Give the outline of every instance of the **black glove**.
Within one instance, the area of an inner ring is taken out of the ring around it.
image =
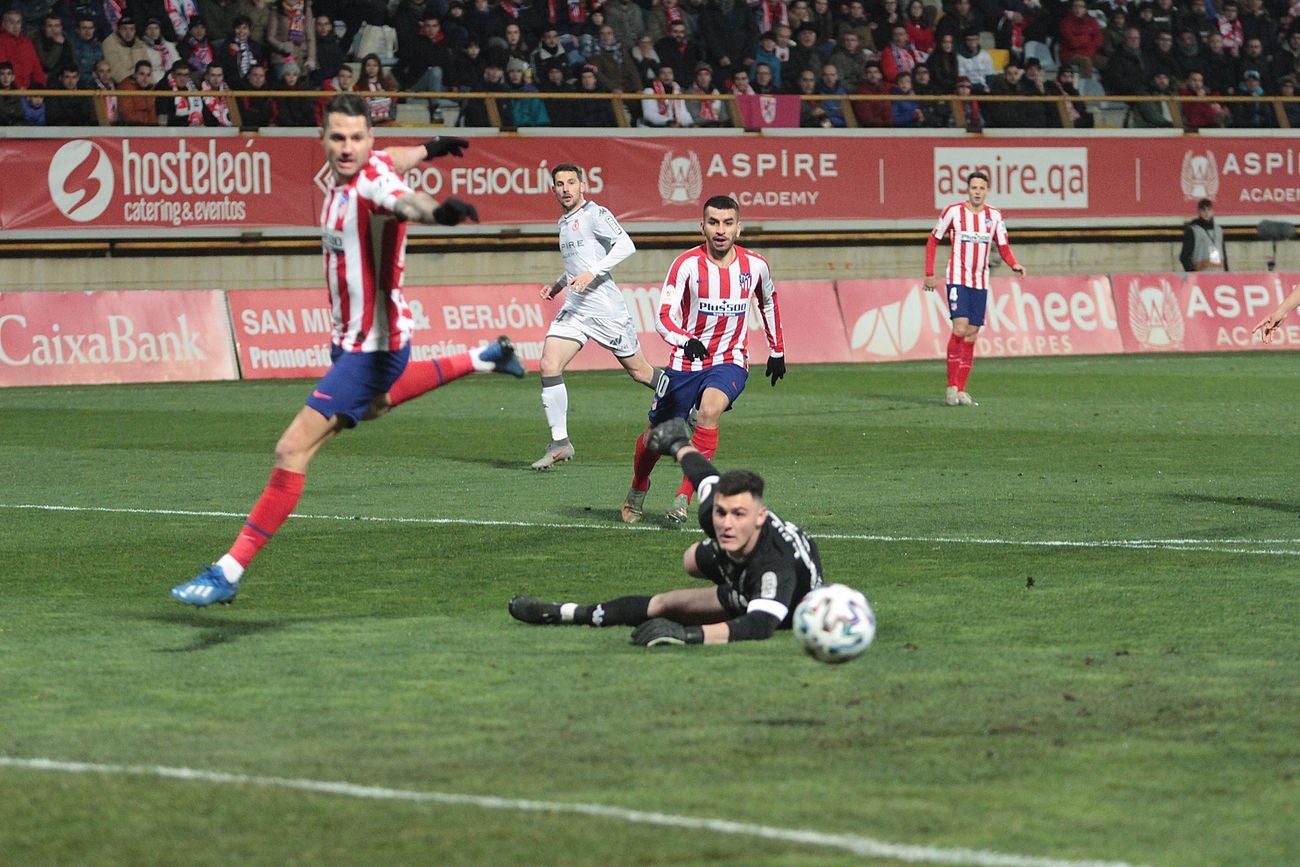
[[[673,458],[681,448],[691,444],[691,433],[686,421],[679,417],[663,422],[652,429],[646,442],[648,448],[660,454]]]
[[[473,205],[458,199],[450,198],[438,206],[433,213],[434,220],[440,225],[449,226],[456,226],[467,218],[479,222],[479,214]]]
[[[705,345],[698,338],[690,338],[684,346],[684,356],[687,361],[699,360],[708,357],[709,353]]]
[[[765,375],[771,379],[771,384],[774,388],[778,380],[782,379],[786,372],[786,366],[783,356],[770,356],[767,361]]]
[[[635,629],[631,640],[634,645],[649,647],[691,644],[702,644],[704,639],[702,626],[686,626],[664,618],[653,618],[643,623]]]
[[[450,154],[457,157],[463,156],[463,151],[469,147],[470,142],[462,138],[449,136],[445,137],[439,136],[428,140],[423,143],[425,151],[425,161]]]

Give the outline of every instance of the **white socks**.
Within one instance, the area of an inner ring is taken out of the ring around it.
[[[541,390],[542,403],[545,413],[547,422],[551,430],[551,438],[553,442],[562,442],[568,438],[567,425],[568,398],[566,385],[561,380],[558,384],[546,385]]]
[[[489,344],[478,347],[468,350],[475,372],[492,372],[495,368],[495,362],[482,360],[480,356],[483,349]]]
[[[224,554],[215,564],[222,569],[227,581],[232,584],[237,584],[246,569],[228,554]]]

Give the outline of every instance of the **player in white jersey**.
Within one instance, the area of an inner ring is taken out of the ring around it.
[[[996,245],[1000,255],[1018,276],[1024,277],[1026,271],[1016,260],[1010,248],[1001,211],[984,203],[989,187],[989,176],[976,170],[967,177],[968,199],[945,208],[927,240],[924,287],[928,292],[936,288],[934,269],[938,244],[946,236],[951,238],[951,251],[945,279],[947,299],[953,329],[947,347],[947,384],[945,399],[946,405],[977,405],[966,390],[978,334],[984,323],[988,291],[988,272],[992,246]]]
[[[636,251],[632,240],[606,208],[585,199],[586,187],[583,170],[575,164],[563,163],[552,169],[553,191],[562,209],[559,225],[559,243],[566,270],[558,279],[541,287],[540,296],[549,301],[567,288],[569,295],[547,331],[541,360],[542,404],[551,433],[550,443],[542,457],[531,466],[544,471],[573,458],[575,451],[567,432],[568,396],[562,373],[589,339],[610,351],[635,381],[652,388],[659,374],[643,354],[629,311],[612,274],[613,268]]]
[[[711,460],[717,449],[720,418],[740,396],[747,380],[747,319],[752,297],[757,299],[770,352],[765,374],[774,386],[785,374],[784,345],[776,293],[768,261],[736,243],[742,231],[738,203],[728,196],[714,196],[705,203],[700,228],[707,242],[676,257],[662,287],[656,327],[662,338],[673,347],[663,381],[657,386],[645,430],[635,443],[633,482],[620,511],[624,523],[638,523],[642,518],[651,472],[660,455],[646,445],[652,427],[671,418],[695,416],[694,447]],[[673,522],[685,522],[694,485],[689,477],[683,479],[666,517]]]
[[[410,190],[400,175],[423,160],[451,153],[459,156],[468,143],[464,139],[438,138],[417,146],[375,150],[368,106],[360,96],[348,93],[333,97],[325,109],[322,141],[330,171],[330,183],[322,213],[322,243],[333,318],[332,365],[278,441],[271,477],[229,552],[195,578],[171,589],[174,598],[199,607],[234,601],[245,568],[290,515],[302,495],[308,465],[317,451],[335,435],[361,421],[381,416],[397,405],[475,371],[497,371],[521,377],[525,374],[507,337],[462,354],[423,362],[409,362],[412,322],[402,290],[406,221],[452,225],[478,217],[473,206],[452,198],[440,205],[427,194]]]

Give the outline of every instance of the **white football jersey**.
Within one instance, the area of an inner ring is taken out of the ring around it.
[[[583,205],[559,218],[559,244],[566,271],[560,279],[566,281],[588,270],[596,276],[585,292],[568,291],[561,313],[600,318],[623,317],[628,315],[627,307],[612,274],[612,269],[635,252],[634,243],[609,210],[588,200]]]

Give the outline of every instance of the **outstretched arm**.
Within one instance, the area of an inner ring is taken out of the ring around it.
[[[440,136],[428,140],[419,145],[409,146],[390,146],[383,148],[392,161],[394,170],[399,174],[404,174],[423,162],[449,154],[459,157],[463,155],[464,150],[469,147],[469,141],[462,138],[446,136]]]
[[[1270,314],[1263,319],[1254,327],[1253,331],[1258,332],[1263,343],[1270,343],[1276,335],[1287,316],[1300,305],[1300,284],[1297,284],[1283,302]]]
[[[475,206],[453,197],[440,204],[426,193],[416,191],[399,196],[393,206],[393,213],[401,219],[430,224],[454,226],[468,219],[478,222],[479,216]]]

